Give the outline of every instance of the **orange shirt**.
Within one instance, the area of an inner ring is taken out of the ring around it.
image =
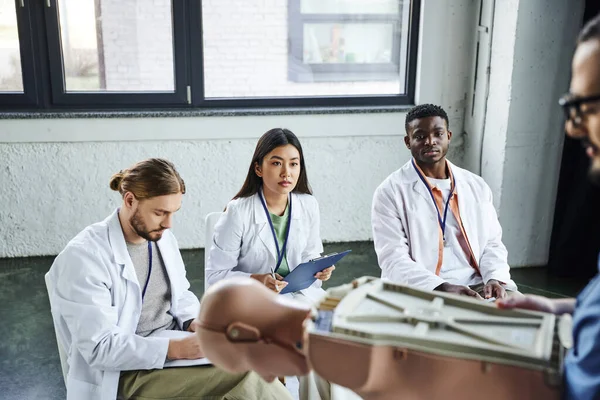
[[[459,226],[461,234],[458,238],[461,247],[467,256],[472,267],[480,274],[477,260],[473,253],[460,216],[457,197],[458,195],[456,191],[454,177],[449,165],[447,166],[452,184],[454,189],[451,194],[449,207]],[[440,216],[443,216],[445,206],[442,191],[436,187],[432,187],[426,178],[425,181],[435,200],[437,209]],[[438,260],[435,273],[439,276],[443,260],[443,252],[444,246],[443,239],[443,234],[441,226],[439,226],[439,237]],[[415,161],[415,166],[423,177],[426,177]]]

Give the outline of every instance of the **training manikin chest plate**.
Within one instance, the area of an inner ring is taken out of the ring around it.
[[[502,363],[536,369],[559,371],[565,344],[557,346],[558,338],[559,319],[551,314],[520,310],[501,310],[489,303],[439,292],[429,292],[378,280],[374,280],[346,291],[333,309],[333,314],[321,307],[320,316],[328,319],[327,323],[316,324],[313,334],[323,334],[373,346],[388,346],[438,354],[444,356]],[[567,320],[562,329],[567,332],[571,329]]]

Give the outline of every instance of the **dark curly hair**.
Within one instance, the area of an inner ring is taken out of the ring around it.
[[[413,107],[407,114],[405,120],[405,129],[407,134],[408,134],[409,125],[413,120],[430,117],[439,117],[443,118],[446,122],[447,129],[449,126],[449,120],[446,111],[442,107],[432,104],[424,104]]]

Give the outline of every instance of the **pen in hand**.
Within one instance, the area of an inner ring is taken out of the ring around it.
[[[270,268],[271,276],[275,282],[275,288],[278,293],[279,291],[279,286],[276,278],[275,275],[274,269],[272,267]]]

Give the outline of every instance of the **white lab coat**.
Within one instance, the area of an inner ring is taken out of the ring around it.
[[[246,276],[270,273],[270,268],[276,266],[277,258],[275,243],[266,214],[260,200],[259,196],[256,194],[249,197],[232,200],[216,224],[213,237],[210,241],[210,248],[205,273],[207,287],[220,280],[236,276]],[[292,202],[291,225],[286,251],[288,265],[291,271],[300,264],[320,256],[323,250],[320,234],[320,218],[318,202],[312,195],[292,193]],[[319,300],[325,292],[321,287],[321,281],[317,280],[314,284],[300,292],[313,301]]]
[[[382,278],[428,290],[432,290],[444,282],[443,278],[434,274],[438,262],[439,240],[439,224],[435,205],[427,188],[420,179],[410,161],[390,175],[375,191],[372,207],[372,227],[375,248],[382,273]],[[501,240],[502,232],[492,200],[491,190],[481,177],[449,163],[456,182],[456,193],[461,219],[474,255],[478,263],[483,282],[493,279],[506,283],[507,288],[516,290],[516,286],[510,278],[509,266],[507,262],[507,251]]]
[[[47,275],[54,289],[49,295],[53,318],[59,340],[68,353],[67,400],[114,400],[117,396],[120,371],[133,370],[162,369],[166,359],[169,339],[157,337],[143,337],[135,334],[142,307],[141,290],[133,264],[128,253],[123,233],[116,209],[113,214],[103,221],[89,226],[76,236],[57,257]],[[196,296],[188,290],[190,285],[185,275],[185,269],[175,237],[168,229],[157,243],[170,281],[171,295],[171,313],[176,319],[180,328],[185,321],[197,317],[199,310],[199,302]]]

